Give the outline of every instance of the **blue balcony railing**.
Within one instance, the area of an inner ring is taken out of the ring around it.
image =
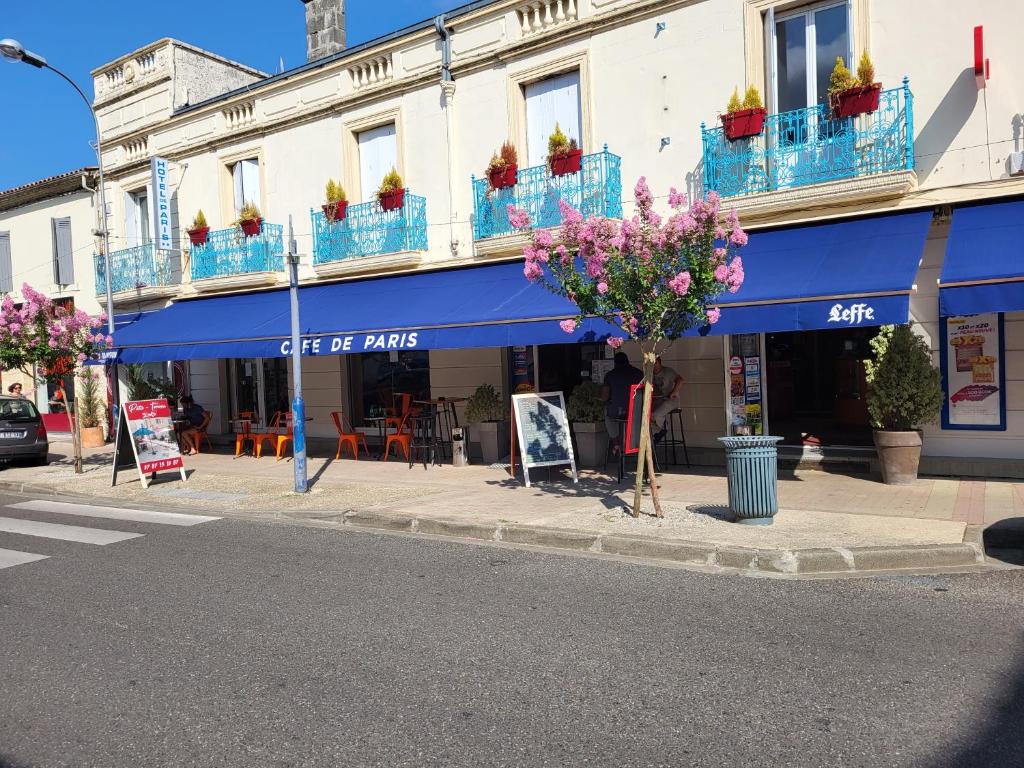
[[[207,243],[192,247],[190,258],[190,272],[192,280],[196,280],[269,271],[281,271],[284,267],[282,226],[264,222],[259,234],[247,237],[240,228],[236,227],[209,232]]]
[[[767,116],[760,136],[732,141],[727,140],[721,127],[709,129],[702,125],[704,185],[706,191],[716,190],[722,197],[752,194],[900,170],[912,170],[914,166],[913,131],[913,97],[906,77],[901,88],[881,91],[878,111],[851,118],[836,119],[826,104]]]
[[[330,222],[322,211],[310,211],[314,237],[313,248],[313,261],[317,265],[363,257],[408,251],[425,251],[428,247],[426,210],[426,198],[406,192],[402,208],[385,212],[376,201],[347,206],[346,218]]]
[[[171,253],[157,250],[152,243],[113,252],[110,255],[112,293],[118,293],[131,290],[139,290],[151,287],[172,285],[180,282],[180,276]],[[106,293],[106,261],[101,254],[94,255],[95,287],[98,297]]]
[[[474,238],[478,240],[511,233],[515,230],[508,221],[508,204],[528,211],[533,227],[555,227],[561,223],[559,201],[564,200],[582,213],[584,217],[595,216],[622,218],[621,158],[608,152],[606,145],[602,152],[583,156],[579,172],[561,176],[552,176],[548,164],[518,169],[517,182],[514,186],[491,191],[487,178],[473,178],[474,212]]]

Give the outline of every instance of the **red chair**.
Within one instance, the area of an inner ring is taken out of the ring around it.
[[[368,454],[369,452],[364,433],[360,432],[346,430],[344,423],[344,416],[342,411],[336,411],[331,413],[338,435],[338,445],[335,459],[339,461],[343,446],[348,446],[355,460],[358,460],[358,445],[361,440],[364,449]]]
[[[394,397],[399,406],[387,409],[387,414],[385,420],[385,428],[391,428],[398,429],[405,419],[407,415],[412,409],[412,394],[406,393],[395,393]]]
[[[261,457],[264,442],[269,441],[275,445],[280,434],[281,424],[284,415],[283,412],[275,412],[266,432],[253,432],[252,437],[257,458]]]
[[[413,435],[411,429],[407,429],[407,422],[411,415],[411,411],[406,411],[405,415],[401,420],[396,433],[387,435],[385,444],[384,457],[385,462],[388,460],[391,446],[397,443],[401,448],[406,461],[409,461],[410,453],[410,448]]]
[[[284,447],[290,442],[293,442],[293,434],[294,422],[292,412],[285,413],[285,431],[277,435],[276,446],[276,461],[282,460]]]

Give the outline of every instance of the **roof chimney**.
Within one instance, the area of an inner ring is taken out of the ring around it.
[[[307,36],[307,61],[310,62],[328,56],[345,48],[344,0],[302,0],[305,5],[305,12]]]

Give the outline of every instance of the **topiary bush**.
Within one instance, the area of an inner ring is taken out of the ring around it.
[[[873,427],[880,430],[909,431],[935,420],[941,409],[944,395],[942,389],[940,372],[933,366],[929,349],[924,340],[913,332],[910,324],[892,326],[883,326],[877,336],[870,342],[875,358],[866,362],[868,389],[867,405]]]
[[[479,386],[467,401],[465,413],[466,420],[470,423],[478,423],[503,420],[506,411],[501,398],[492,385],[484,384]]]
[[[578,423],[598,423],[603,421],[605,414],[605,403],[601,398],[601,388],[592,381],[584,381],[573,389],[567,403],[567,414],[570,421]]]

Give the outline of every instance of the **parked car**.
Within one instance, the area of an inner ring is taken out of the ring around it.
[[[47,464],[49,444],[47,432],[39,412],[34,404],[29,400],[5,396],[0,396],[0,462],[23,460],[39,466]]]

